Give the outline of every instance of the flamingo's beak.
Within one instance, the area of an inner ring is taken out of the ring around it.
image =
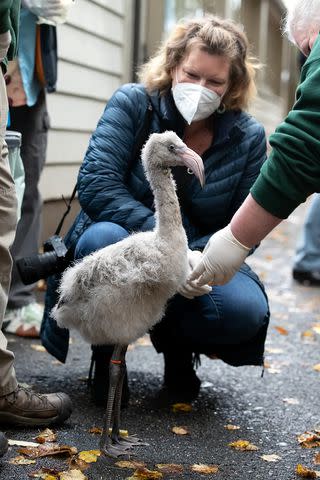
[[[201,157],[195,152],[191,149],[184,145],[185,146],[180,146],[176,148],[176,152],[181,159],[183,164],[192,171],[199,180],[202,187],[204,186],[205,182],[204,165]]]

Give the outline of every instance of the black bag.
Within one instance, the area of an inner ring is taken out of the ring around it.
[[[58,55],[57,54],[57,41],[56,26],[45,24],[41,24],[37,25],[36,38],[35,68],[37,77],[41,85],[45,88],[48,93],[56,92]]]

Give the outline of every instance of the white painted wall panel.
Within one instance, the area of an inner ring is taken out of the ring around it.
[[[118,13],[119,14],[124,15],[125,11],[125,0],[92,0],[92,4],[93,2],[100,5],[101,5],[110,10]],[[131,1],[133,0],[128,0]]]
[[[112,94],[123,82],[123,78],[127,78],[130,70],[130,54],[133,24],[132,8],[134,3],[130,0],[76,0],[66,24],[58,26],[58,51],[59,57],[57,93],[47,95],[48,108],[51,121],[51,129],[49,133],[47,159],[39,187],[45,201],[60,199],[62,194],[67,197],[70,195],[86,151],[91,133],[95,128],[108,100]]]
[[[89,99],[77,97],[72,97],[58,93],[47,97],[51,121],[51,127],[54,128],[70,130],[78,130],[86,132],[91,132],[95,127],[105,107],[105,103]]]
[[[124,25],[123,18],[117,14],[105,9],[101,6],[88,1],[89,0],[78,0],[71,10],[68,19],[68,23],[74,26],[102,37],[120,43],[124,43]]]
[[[120,81],[119,77],[87,68],[64,61],[61,60],[59,64],[59,68],[58,91],[62,93],[67,93],[75,95],[90,97],[94,99],[105,101],[111,97],[112,93],[116,90],[119,85]]]
[[[75,165],[67,165],[63,166],[47,165],[42,174],[40,182],[40,191],[45,193],[45,200],[49,201],[50,200],[61,199],[63,194],[65,198],[70,197],[77,179],[79,167]]]
[[[75,164],[79,166],[83,159],[89,143],[90,133],[86,133],[71,131],[59,131],[51,130],[49,135],[46,165],[58,165],[62,166],[66,164]]]
[[[111,71],[117,74],[121,75],[123,70],[123,51],[122,47],[111,43],[106,40],[93,36],[90,33],[81,31],[76,28],[69,25],[61,25],[58,32],[59,52],[59,58],[99,69],[106,72]]]

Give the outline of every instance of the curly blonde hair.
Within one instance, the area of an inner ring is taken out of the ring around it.
[[[230,21],[212,15],[194,19],[176,25],[168,39],[163,43],[153,57],[139,68],[139,79],[146,87],[149,92],[159,90],[161,95],[165,93],[171,88],[172,79],[171,73],[189,53],[191,48],[196,45],[209,54],[222,56],[230,60],[230,80],[228,88],[223,100],[226,109],[245,109],[256,94],[255,73],[259,65],[248,56],[249,45],[247,37],[240,25]]]

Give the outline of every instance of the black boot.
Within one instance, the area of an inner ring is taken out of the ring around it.
[[[7,452],[8,448],[8,441],[3,432],[0,432],[0,457],[1,457]]]
[[[98,406],[102,406],[106,407],[107,401],[109,381],[109,365],[113,350],[113,346],[105,345],[92,345],[92,355],[88,383],[94,403]],[[130,394],[128,382],[127,372],[124,378],[122,395],[121,408],[127,407],[129,400]]]
[[[188,403],[196,399],[200,390],[201,381],[197,376],[194,367],[194,357],[191,351],[175,349],[171,349],[164,352],[165,371],[164,372],[164,386],[162,394],[163,396],[167,395],[169,403],[187,402]]]

